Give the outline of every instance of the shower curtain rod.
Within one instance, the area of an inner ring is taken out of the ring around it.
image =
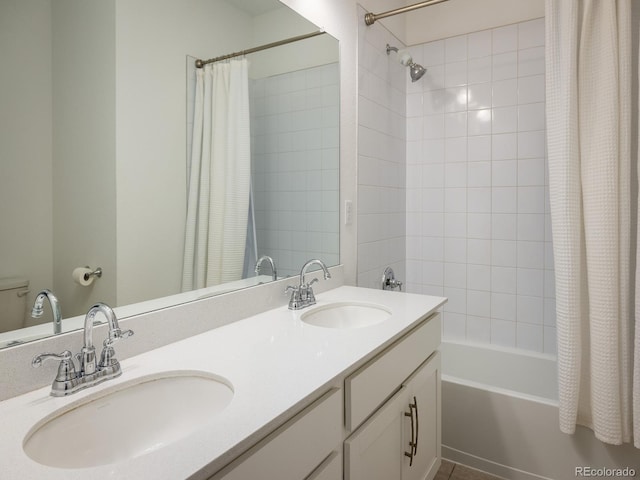
[[[324,30],[318,31],[289,38],[241,51],[221,56],[206,60],[199,59],[195,61],[196,68],[203,68],[204,65],[240,56],[283,45],[318,36],[326,33]]]
[[[427,0],[419,3],[377,14],[372,13],[370,12],[365,14],[365,24],[369,26],[374,24],[376,20],[399,14],[404,13],[425,7],[448,1],[449,0]]]

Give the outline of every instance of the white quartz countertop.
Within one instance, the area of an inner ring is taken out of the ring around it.
[[[300,321],[300,315],[316,306],[295,312],[283,306],[122,361],[123,376],[63,398],[50,397],[48,387],[0,402],[0,453],[0,478],[7,480],[46,479],[155,479],[206,478],[241,453],[365,359],[387,345],[445,302],[444,298],[343,286],[317,295],[316,307],[336,302],[366,302],[383,306],[392,312],[391,318],[379,324],[355,329],[337,329],[312,326]],[[210,418],[203,418],[201,428],[191,435],[138,457],[115,464],[79,469],[61,469],[41,465],[27,456],[22,447],[24,440],[35,425],[59,410],[85,403],[105,390],[114,390],[139,378],[171,371],[203,371],[222,377],[233,386],[234,394],[232,401],[224,411]],[[48,367],[53,381],[56,369],[52,362]],[[135,335],[126,341],[136,341]]]

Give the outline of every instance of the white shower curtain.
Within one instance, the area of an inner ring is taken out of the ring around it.
[[[635,291],[635,247],[632,243],[631,226],[637,214],[637,206],[632,205],[631,184],[631,157],[631,0],[546,0],[547,131],[550,195],[556,280],[560,425],[562,432],[573,433],[577,424],[592,428],[597,438],[611,444],[630,443],[635,431],[635,446],[640,448],[640,404],[637,327],[635,365],[634,369],[633,336],[636,313],[633,303],[640,300]]]
[[[207,65],[196,72],[196,93],[185,241],[182,290],[186,291],[240,279],[243,274],[250,191],[250,141],[248,75],[248,64],[245,58]]]

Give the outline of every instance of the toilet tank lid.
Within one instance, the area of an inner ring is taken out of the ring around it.
[[[20,277],[8,277],[4,278],[0,278],[0,291],[26,287],[28,286],[29,282],[26,278]]]

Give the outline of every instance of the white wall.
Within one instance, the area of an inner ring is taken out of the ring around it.
[[[428,70],[421,84],[411,84],[407,98],[407,188],[407,221],[408,289],[415,292],[442,295],[450,298],[444,309],[444,338],[485,343],[555,353],[555,294],[547,179],[545,172],[544,19],[539,19],[413,46],[410,51]]]
[[[64,317],[81,314],[97,301],[116,304],[115,141],[115,58],[114,27],[115,5],[113,1],[93,0],[57,0],[53,4],[53,233],[54,274],[51,287],[60,299],[62,313]],[[71,275],[74,268],[83,266],[102,267],[104,276],[89,287],[82,287],[73,282]]]
[[[369,27],[359,23],[358,128],[358,286],[380,288],[381,277],[386,267],[391,266],[397,279],[403,281],[406,277],[405,233],[406,211],[405,205],[406,191],[406,155],[405,102],[407,86],[408,70],[398,62],[396,54],[386,55],[386,44],[401,48],[405,47],[382,25],[377,23]],[[365,11],[359,8],[359,17],[363,17]]]
[[[36,291],[52,286],[53,281],[52,220],[52,129],[51,54],[51,4],[49,0],[7,0],[0,2],[0,57],[3,63],[0,72],[0,180],[0,277],[25,276],[30,282],[31,293],[27,302],[33,302]]]

